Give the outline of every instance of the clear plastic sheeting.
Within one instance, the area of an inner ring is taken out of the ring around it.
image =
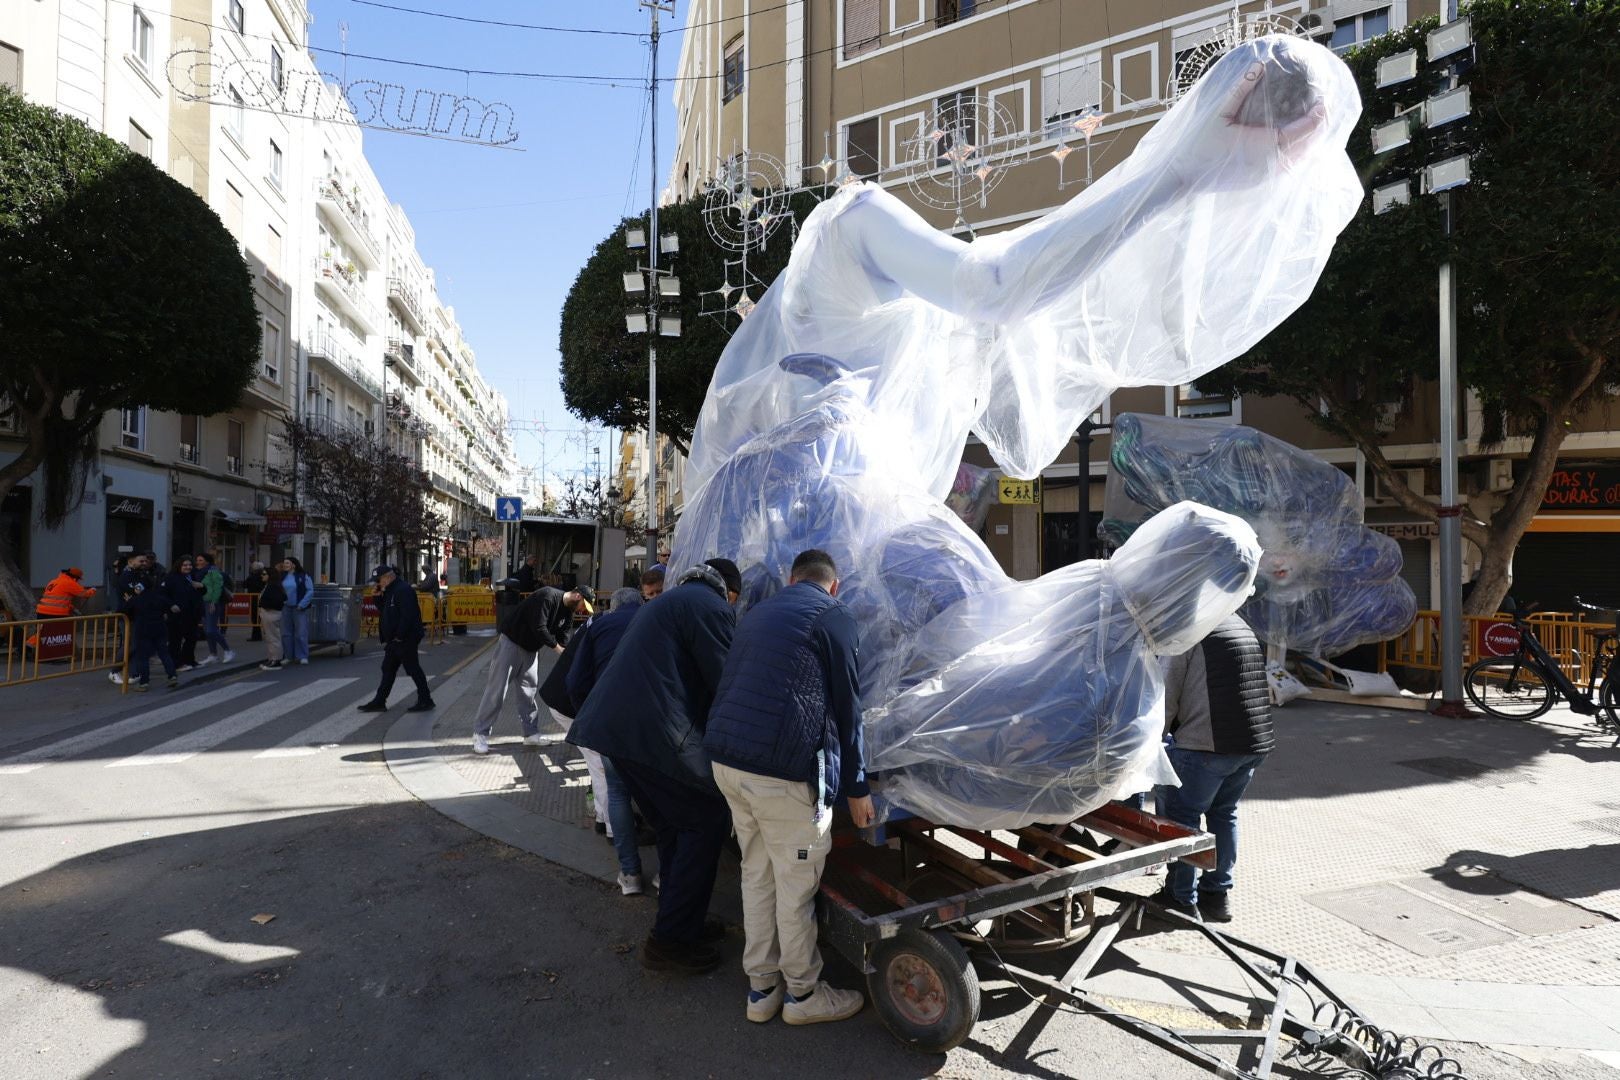
[[[1085,562],[958,602],[924,628],[907,647],[899,694],[866,712],[869,767],[882,771],[881,800],[933,820],[984,828],[1013,828],[1037,822],[1065,822],[1108,801],[1175,778],[1161,747],[1164,690],[1159,657],[1185,652],[1243,603],[1253,586],[1261,550],[1252,529],[1239,518],[1184,502],[1151,519],[1111,560]]]
[[[1250,428],[1221,422],[1124,413],[1115,418],[1104,518],[1099,532],[1107,543],[1120,543],[1160,508],[1189,499],[1235,514],[1253,526],[1264,549],[1255,595],[1239,613],[1263,640],[1312,656],[1336,656],[1359,644],[1385,640],[1407,629],[1415,614],[1415,596],[1400,576],[1402,558],[1396,541],[1363,526],[1361,497],[1347,474],[1314,455]]]
[[[970,244],[937,231],[883,189],[850,185],[810,214],[787,266],[722,354],[700,416],[684,478],[686,501],[670,563],[677,570],[713,556],[733,557],[744,575],[744,607],[780,589],[798,552],[815,546],[831,552],[843,573],[841,595],[861,625],[862,694],[870,715],[867,749],[906,808],[966,826],[1071,818],[1108,800],[1124,777],[1157,761],[1155,678],[1143,657],[1176,646],[1195,621],[1156,620],[1151,588],[1121,586],[1118,570],[1087,563],[1023,585],[1007,578],[976,533],[944,502],[957,483],[966,436],[977,431],[1004,473],[1029,478],[1057,456],[1076,424],[1119,386],[1189,382],[1253,344],[1305,299],[1362,193],[1343,147],[1360,107],[1352,78],[1336,56],[1302,39],[1270,37],[1244,44],[1216,64],[1114,171],[1042,220]],[[1235,578],[1164,544],[1142,545],[1133,582],[1184,581],[1176,611],[1204,603],[1206,581],[1226,580],[1214,609],[1239,604]],[[1217,550],[1246,549],[1226,526],[1192,531]],[[954,680],[994,658],[998,641],[1008,661],[965,687]]]

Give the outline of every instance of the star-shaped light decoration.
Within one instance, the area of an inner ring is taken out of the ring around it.
[[[748,216],[760,200],[749,190],[734,200],[733,205],[744,217]]]
[[[943,140],[946,136],[947,133],[941,129],[936,129],[929,134],[929,138],[936,142]]]
[[[860,177],[852,172],[846,171],[835,180],[836,185],[840,188],[846,188],[860,182]]]
[[[982,165],[973,173],[981,183],[985,182],[993,174],[993,170],[987,165]]]
[[[1100,111],[1078,118],[1072,123],[1072,127],[1089,139],[1092,135],[1103,123],[1104,115]]]
[[[740,319],[745,319],[754,311],[757,305],[745,294],[730,308],[736,313]]]
[[[729,303],[730,294],[739,290],[740,286],[734,286],[729,281],[725,281],[719,288],[713,291],[722,297],[723,302]]]
[[[972,157],[976,147],[970,144],[962,143],[951,148],[944,156],[959,165],[964,163]]]
[[[1051,151],[1049,156],[1056,160],[1061,164],[1073,151],[1070,147],[1061,144]]]
[[[820,170],[823,174],[824,178],[837,166],[837,162],[828,155],[825,155],[814,167]]]

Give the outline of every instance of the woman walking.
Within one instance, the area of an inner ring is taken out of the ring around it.
[[[174,569],[164,579],[162,586],[171,603],[171,610],[168,617],[168,641],[170,653],[178,671],[191,670],[197,666],[196,649],[203,606],[200,589],[193,579],[194,562],[191,555],[181,555]]]

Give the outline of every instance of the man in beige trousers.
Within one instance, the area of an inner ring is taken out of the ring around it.
[[[856,624],[848,609],[837,600],[837,568],[828,553],[812,548],[795,558],[788,588],[750,609],[736,630],[705,729],[704,743],[718,787],[729,805],[741,851],[745,939],[744,968],[751,984],[745,1013],[750,1021],[766,1023],[780,1011],[786,1023],[798,1025],[841,1020],[857,1014],[865,1002],[860,992],[835,988],[822,981],[814,902],[831,842],[832,807],[842,794],[858,827],[870,824],[874,815],[864,770]]]

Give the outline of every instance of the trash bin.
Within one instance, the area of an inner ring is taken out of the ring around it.
[[[347,645],[349,654],[353,654],[360,636],[362,591],[354,587],[329,584],[317,584],[314,589],[309,616],[309,641],[311,645],[337,645],[340,651]]]

